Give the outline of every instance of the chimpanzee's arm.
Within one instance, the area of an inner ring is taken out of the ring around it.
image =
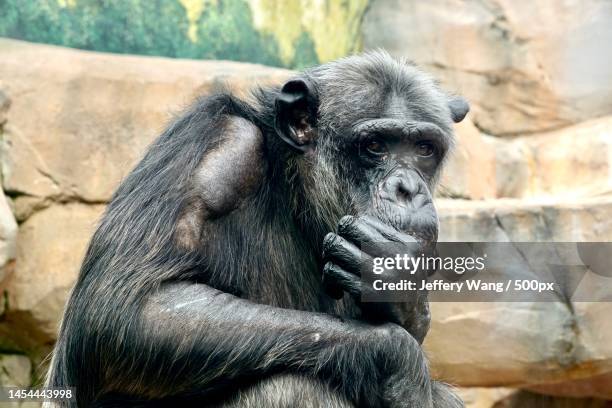
[[[135,382],[130,384],[115,384],[113,391],[132,393],[136,390],[145,390],[155,398],[176,394],[206,393],[249,377],[254,378],[280,372],[299,373],[329,381],[361,406],[430,406],[432,393],[427,366],[421,348],[410,334],[395,324],[373,326],[362,322],[341,320],[330,315],[278,308],[256,303],[227,294],[202,283],[165,283],[146,300],[136,323],[123,343],[132,346],[131,354],[145,353],[149,358],[130,358],[133,364],[127,367],[139,374],[134,376],[118,373],[117,378]],[[249,205],[265,174],[265,160],[262,148],[262,134],[252,122],[236,116],[227,116],[224,121],[223,136],[212,150],[207,151],[198,165],[191,181],[192,196],[202,200],[192,202],[180,216],[174,237],[179,248],[190,252],[202,247],[201,237],[207,237],[207,219],[221,219],[242,205]],[[118,365],[120,371],[126,369],[126,364]],[[153,390],[146,384],[157,384]]]
[[[329,381],[361,406],[395,406],[393,402],[402,401],[402,406],[431,406],[431,391],[427,366],[419,345],[405,330],[394,324],[371,326],[355,321],[344,321],[329,315],[284,309],[253,303],[216,290],[203,284],[183,283],[166,284],[148,299],[138,319],[125,334],[122,344],[129,345],[128,353],[119,357],[131,359],[130,373],[114,373],[124,382],[112,384],[112,391],[132,393],[136,390],[146,390],[144,397],[154,398],[178,394],[194,394],[208,392],[228,382],[251,376],[260,376],[281,371],[306,374]],[[147,384],[157,384],[152,390]],[[113,379],[112,369],[108,374]]]

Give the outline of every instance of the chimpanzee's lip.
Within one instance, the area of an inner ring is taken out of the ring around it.
[[[389,211],[387,206],[394,205],[399,206],[399,204],[388,202],[386,206],[372,209],[369,214],[375,217],[399,231],[407,234],[422,242],[425,246],[436,245],[438,234],[438,220],[433,202],[430,201],[422,206],[415,208],[402,207],[402,212],[398,211]],[[423,216],[423,212],[427,212],[430,208],[429,216]]]

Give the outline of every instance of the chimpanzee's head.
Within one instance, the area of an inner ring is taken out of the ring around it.
[[[395,59],[382,51],[346,58],[310,69],[285,84],[276,101],[276,132],[295,154],[291,155],[288,177],[297,177],[299,181],[295,199],[299,202],[300,214],[303,222],[323,233],[333,228],[341,217],[348,214],[357,215],[368,213],[375,215],[399,229],[435,240],[437,232],[418,224],[429,215],[436,219],[432,199],[432,192],[446,156],[453,143],[452,123],[462,121],[470,108],[462,98],[449,96],[428,76],[406,61]]]

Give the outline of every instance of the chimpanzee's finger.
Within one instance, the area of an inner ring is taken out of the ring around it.
[[[385,237],[380,234],[377,229],[364,222],[363,217],[343,216],[338,224],[338,234],[350,241],[351,241],[360,246],[367,244],[389,241]]]
[[[359,277],[345,270],[339,266],[331,262],[327,262],[324,267],[323,274],[323,279],[325,284],[332,283],[341,287],[346,292],[355,298],[360,299],[362,291],[362,283]]]
[[[361,249],[373,257],[385,257],[392,256],[399,253],[409,253],[416,254],[422,252],[422,243],[415,237],[397,230],[393,227],[373,216],[361,216],[356,218],[348,216],[342,219],[339,225],[339,231],[340,235],[357,243]]]
[[[372,258],[353,243],[334,233],[330,233],[325,236],[323,243],[323,257],[324,261],[330,261],[338,265],[348,271],[359,276],[364,269],[365,268],[372,268]]]
[[[325,274],[325,270],[323,270],[322,284],[324,292],[334,299],[339,300],[344,296],[344,289],[334,280],[330,277]],[[333,233],[328,233],[324,238],[323,243],[322,254],[322,258],[325,259],[326,257],[326,253],[329,249],[328,248],[334,244],[335,240],[340,237]]]
[[[393,227],[383,222],[375,216],[370,215],[366,215],[361,217],[366,224],[380,232],[378,233],[389,241],[396,242],[404,244],[417,243],[417,238],[405,232],[400,231]]]

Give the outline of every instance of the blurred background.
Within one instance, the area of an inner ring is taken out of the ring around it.
[[[298,69],[369,49],[384,48],[394,55],[409,58],[434,75],[447,89],[466,96],[472,107],[468,120],[457,126],[458,144],[438,191],[442,241],[612,241],[612,0],[295,0],[0,0],[0,152],[3,192],[0,205],[0,384],[25,386],[40,383],[45,357],[52,347],[64,302],[76,275],[87,241],[112,192],[166,123],[196,96],[227,84],[241,95],[255,85],[279,83]],[[469,408],[536,407],[612,407],[612,303],[567,301],[560,303],[434,303],[432,329],[425,343],[435,376],[459,386]]]

